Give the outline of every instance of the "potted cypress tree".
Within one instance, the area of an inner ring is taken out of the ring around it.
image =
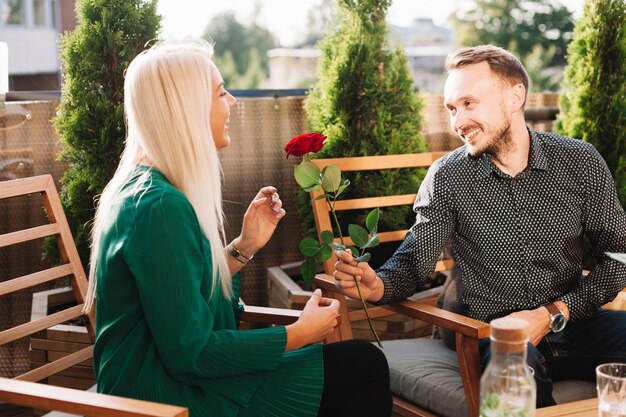
[[[365,156],[424,152],[428,150],[426,142],[421,133],[424,102],[414,89],[406,55],[400,48],[391,48],[386,36],[387,30],[385,17],[392,0],[337,0],[340,7],[340,25],[323,40],[320,46],[322,51],[319,67],[319,80],[314,86],[305,104],[311,129],[328,136],[323,151],[316,155],[323,158],[332,157]],[[351,183],[360,185],[346,190],[345,199],[380,195],[416,193],[426,170],[390,170],[379,173],[346,175]],[[384,208],[379,225],[379,231],[400,229],[414,223],[414,215],[409,206]],[[372,251],[372,262],[375,266],[388,258],[396,247],[384,244]],[[349,223],[363,224],[364,213],[342,213],[340,220],[345,231]],[[300,206],[308,221],[307,227],[312,229],[313,224],[308,195],[302,195]]]
[[[593,144],[604,158],[614,177],[621,203],[626,207],[626,122],[626,3],[622,0],[587,0],[584,6],[583,16],[575,23],[574,34],[568,49],[568,66],[565,73],[564,88],[559,101],[560,110],[555,131],[570,137],[578,138]]]
[[[63,146],[60,159],[68,163],[68,169],[62,179],[61,200],[83,264],[87,271],[91,223],[95,214],[94,197],[100,194],[114,173],[123,147],[126,133],[123,109],[123,82],[125,70],[136,55],[147,47],[150,41],[155,40],[160,29],[160,17],[156,11],[156,0],[78,0],[76,7],[78,23],[75,30],[61,37],[61,58],[64,78],[59,112],[54,122]],[[47,253],[52,254],[54,245],[49,244]]]

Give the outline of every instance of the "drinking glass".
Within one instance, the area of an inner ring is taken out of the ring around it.
[[[598,417],[626,417],[626,363],[608,363],[600,365],[596,368],[597,388],[599,402],[598,407]]]

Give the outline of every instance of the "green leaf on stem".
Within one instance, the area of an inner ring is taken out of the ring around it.
[[[334,242],[329,245],[335,250],[346,250],[346,246],[340,243],[336,243]]]
[[[319,190],[320,186],[319,184],[315,184],[309,187],[303,188],[304,191],[307,192]]]
[[[320,262],[323,262],[327,260],[331,257],[333,252],[331,247],[330,246],[330,245],[323,243],[318,253],[316,254],[315,259]]]
[[[349,246],[346,248],[350,250],[352,255],[355,256],[359,254],[359,249],[353,246]]]
[[[358,247],[363,248],[368,241],[368,233],[366,229],[358,225],[354,224],[350,224],[348,230],[349,230],[349,234],[352,240]]]
[[[371,256],[371,254],[370,253],[366,253],[361,256],[356,257],[353,259],[357,262],[367,262],[370,260]]]
[[[370,238],[367,242],[365,246],[363,246],[363,249],[367,248],[371,248],[379,245],[381,243],[377,234],[372,234]]]
[[[379,218],[379,208],[377,208],[371,211],[370,211],[366,218],[366,226],[370,233],[373,234],[377,233],[377,229]]]
[[[321,195],[314,198],[312,201],[314,201],[318,200],[323,199],[329,196],[329,195],[325,193]]]
[[[315,259],[312,257],[307,257],[303,263],[301,267],[301,271],[305,285],[309,288],[311,288],[314,277],[316,273],[316,267],[317,265]]]
[[[333,233],[331,231],[325,230],[321,232],[321,238],[324,243],[329,244],[329,245],[333,243],[334,237]]]
[[[297,182],[302,188],[309,188],[315,185],[319,185],[320,181],[320,170],[316,165],[311,162],[307,162],[305,161],[295,166],[294,171],[294,175]]]
[[[335,164],[331,164],[326,166],[322,172],[322,188],[327,192],[334,192],[338,190],[341,185],[341,171]]]
[[[315,239],[308,237],[301,240],[299,247],[302,254],[308,257],[314,256],[318,253],[320,249],[319,244]]]
[[[343,193],[348,186],[349,185],[341,185],[335,194],[335,198],[339,196],[339,195]]]

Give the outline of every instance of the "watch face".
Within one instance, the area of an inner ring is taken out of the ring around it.
[[[562,331],[566,324],[566,320],[564,315],[562,314],[557,314],[552,317],[551,325],[550,326],[553,332],[558,332]]]

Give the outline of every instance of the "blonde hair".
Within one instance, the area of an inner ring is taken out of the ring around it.
[[[219,281],[224,297],[232,297],[232,285],[224,247],[224,223],[221,195],[221,167],[210,127],[210,118],[213,89],[211,71],[213,47],[205,42],[198,41],[181,43],[160,43],[138,55],[128,67],[124,85],[124,104],[127,123],[127,139],[120,163],[113,178],[105,188],[100,198],[94,222],[88,292],[85,302],[85,312],[90,311],[95,300],[97,263],[103,219],[109,206],[121,196],[120,191],[129,178],[131,172],[140,160],[145,159],[165,176],[171,184],[182,192],[189,200],[198,218],[201,229],[211,245],[211,258],[213,265],[213,296]],[[148,171],[131,189],[131,193],[138,193],[147,187],[146,182],[150,180]]]
[[[485,62],[489,65],[491,71],[503,81],[512,86],[519,84],[523,85],[526,92],[526,96],[524,102],[525,106],[530,84],[530,79],[526,70],[518,58],[508,51],[502,48],[491,45],[479,45],[481,46],[468,47],[452,52],[446,57],[445,67],[448,72],[461,68],[465,66]]]

